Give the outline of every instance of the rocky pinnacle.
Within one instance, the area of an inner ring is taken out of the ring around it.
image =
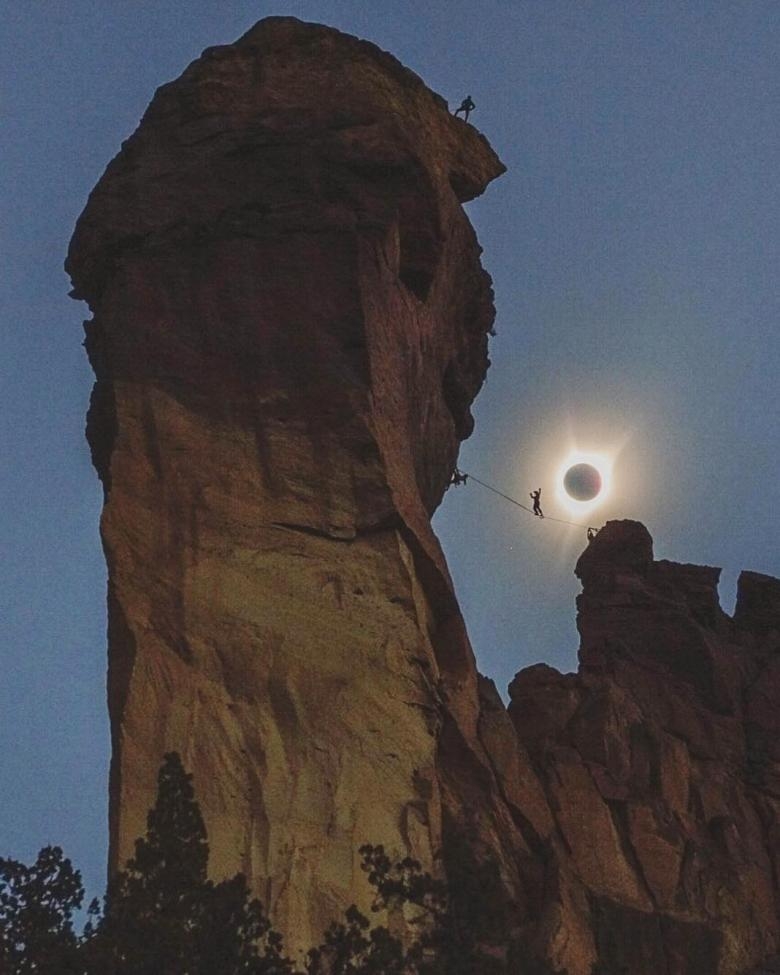
[[[311,944],[347,904],[369,898],[356,851],[363,842],[380,843],[431,865],[442,840],[437,748],[445,712],[474,740],[477,700],[474,662],[430,516],[442,498],[462,439],[472,431],[470,407],[488,368],[487,343],[494,316],[491,285],[462,203],[479,194],[504,168],[484,138],[388,53],[333,29],[270,17],[232,45],[209,49],[174,82],[159,88],[140,125],[101,177],[77,226],[67,262],[76,295],[91,305],[86,344],[97,378],[88,419],[88,437],[105,492],[102,535],[109,571],[109,702],[113,747],[110,790],[111,864],[122,863],[143,828],[162,754],[175,748],[194,774],[217,875],[243,870],[293,944]]]

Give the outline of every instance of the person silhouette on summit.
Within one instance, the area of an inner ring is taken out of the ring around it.
[[[544,518],[540,505],[541,487],[534,492],[529,492],[530,496],[533,500],[533,514],[542,518]]]
[[[455,468],[451,476],[450,485],[456,485],[466,484],[468,477],[468,475]]]
[[[474,110],[476,106],[470,95],[467,95],[463,100],[458,108],[455,110],[454,115],[457,116],[460,112],[464,112],[464,120],[468,121],[470,112]]]

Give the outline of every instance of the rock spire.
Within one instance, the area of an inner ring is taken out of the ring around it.
[[[159,88],[142,121],[95,187],[75,231],[67,263],[76,295],[91,305],[86,344],[97,378],[88,419],[88,437],[106,495],[101,527],[109,574],[109,700],[113,750],[110,787],[111,863],[123,862],[143,828],[162,754],[176,749],[193,772],[218,873],[244,871],[294,945],[311,944],[347,903],[368,897],[356,850],[363,842],[381,843],[431,864],[441,843],[442,801],[438,751],[445,714],[465,740],[475,742],[477,701],[474,661],[430,516],[442,498],[462,440],[473,428],[470,406],[488,367],[487,342],[494,316],[491,285],[462,203],[479,194],[504,168],[486,141],[390,54],[335,30],[286,18],[268,18],[231,45],[209,49],[174,82]]]

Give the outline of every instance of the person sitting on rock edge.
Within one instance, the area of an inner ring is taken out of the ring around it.
[[[459,471],[456,467],[451,476],[450,484],[455,486],[467,483],[468,475]]]
[[[464,112],[464,120],[467,122],[471,111],[475,109],[476,106],[470,95],[467,95],[453,114],[457,116],[460,112]]]
[[[544,516],[540,506],[541,487],[534,492],[530,492],[530,496],[533,500],[533,514],[542,518],[544,518]]]

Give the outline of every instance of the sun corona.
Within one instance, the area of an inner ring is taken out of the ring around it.
[[[596,452],[572,451],[560,465],[556,479],[556,492],[558,501],[571,512],[583,512],[592,509],[607,498],[610,486],[612,463],[611,458],[604,454]]]

